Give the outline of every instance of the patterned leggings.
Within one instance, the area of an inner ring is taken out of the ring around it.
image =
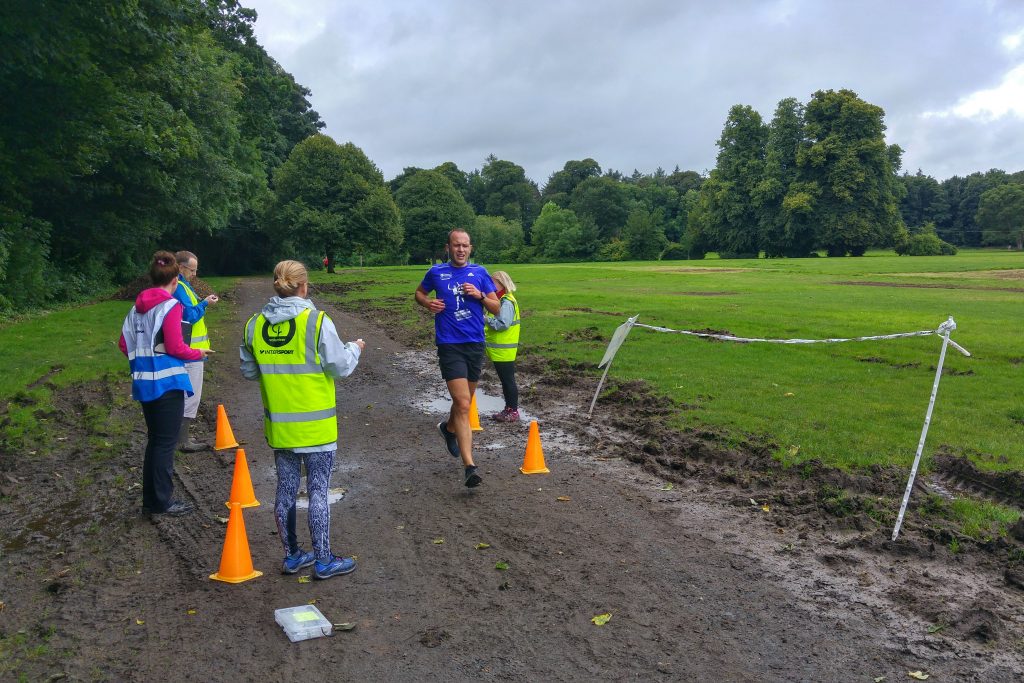
[[[287,556],[294,555],[299,549],[296,533],[296,502],[301,476],[301,462],[305,462],[307,473],[307,487],[309,499],[308,518],[309,528],[316,559],[324,564],[332,559],[329,536],[330,528],[330,511],[328,503],[328,489],[335,451],[331,450],[308,453],[296,453],[290,450],[274,450],[277,473],[277,484],[275,506],[275,514],[278,530]]]

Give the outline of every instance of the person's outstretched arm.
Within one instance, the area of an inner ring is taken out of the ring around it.
[[[363,346],[362,339],[346,343],[341,340],[334,324],[330,317],[325,314],[321,327],[318,349],[321,360],[321,365],[326,375],[337,378],[346,377],[352,373],[358,364]]]
[[[182,321],[193,324],[203,317],[209,304],[206,299],[200,300],[194,306],[191,302],[180,280],[172,296],[182,304]]]

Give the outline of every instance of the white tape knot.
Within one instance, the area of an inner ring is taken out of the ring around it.
[[[958,328],[952,316],[950,316],[947,320],[940,325],[936,331],[937,334],[945,336]]]

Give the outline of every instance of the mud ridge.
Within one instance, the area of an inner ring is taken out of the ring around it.
[[[706,429],[681,428],[673,423],[676,417],[693,406],[681,406],[655,392],[642,380],[609,383],[598,399],[595,418],[621,433],[606,446],[608,451],[658,477],[677,484],[704,482],[733,487],[735,505],[768,504],[776,524],[786,527],[859,533],[858,537],[847,540],[849,546],[877,552],[934,557],[936,544],[945,545],[955,541],[961,553],[973,550],[983,553],[975,561],[992,566],[1015,566],[1019,556],[1024,559],[1024,546],[1017,552],[1013,543],[1000,538],[979,542],[958,532],[941,514],[929,514],[929,489],[920,477],[898,543],[889,540],[908,472],[898,467],[874,465],[862,470],[843,471],[813,459],[788,468],[772,455],[780,448],[769,437],[725,435]],[[553,403],[574,401],[595,387],[598,375],[590,365],[554,360],[530,362],[524,370],[534,375],[533,382],[562,390]],[[976,482],[972,491],[1010,491],[1017,485],[1016,494],[1004,498],[1015,502],[1023,496],[1018,472],[988,478],[963,457],[956,468],[960,482]]]
[[[932,459],[933,470],[939,475],[947,480],[1000,502],[1009,502],[1024,509],[1024,472],[983,472],[965,456],[955,454],[947,450],[939,450]]]

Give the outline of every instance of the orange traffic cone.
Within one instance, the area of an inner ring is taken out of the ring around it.
[[[479,418],[475,393],[474,393],[471,400],[469,415],[469,422],[471,431],[483,431]]]
[[[536,420],[532,420],[529,427],[529,433],[528,440],[521,472],[525,474],[550,473],[550,470],[546,467],[539,432],[538,424]]]
[[[231,448],[237,448],[239,445],[234,436],[223,405],[219,403],[217,411],[216,429],[215,450],[221,450]]]
[[[244,450],[239,447],[236,451],[236,456],[233,479],[229,499],[225,504],[230,508],[233,503],[239,503],[242,508],[259,506],[260,502],[256,499]]]
[[[240,583],[261,576],[263,573],[254,569],[248,543],[242,510],[240,504],[232,503],[221,560],[218,572],[210,575],[210,579],[231,583]]]

